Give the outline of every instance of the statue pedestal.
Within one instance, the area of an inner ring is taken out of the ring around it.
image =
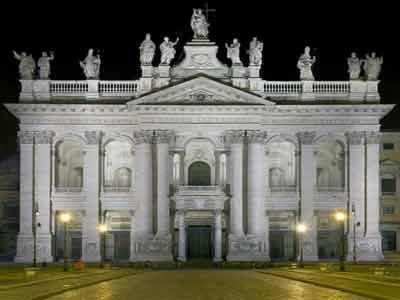
[[[248,69],[249,73],[249,78],[259,78],[260,76],[260,72],[261,66],[255,65],[249,65]]]
[[[32,101],[34,98],[34,80],[26,80],[22,79],[20,80],[21,84],[21,90],[19,98],[22,101],[29,100],[27,101]]]
[[[232,84],[237,87],[242,88],[248,88],[248,83],[246,77],[246,68],[243,67],[243,65],[239,64],[235,65],[232,65],[231,70]]]
[[[99,97],[99,80],[87,80],[88,86],[88,91],[86,94],[86,99],[89,100],[97,100]]]
[[[50,99],[50,80],[35,80],[33,84],[33,88],[36,101],[37,100],[49,101]]]
[[[350,83],[350,100],[356,100],[362,101],[365,99],[366,89],[367,83],[363,81],[359,80],[351,80]]]
[[[302,91],[301,100],[306,101],[311,101],[315,100],[315,95],[313,91],[313,85],[314,81],[302,81]]]
[[[377,80],[375,81],[367,81],[366,84],[366,101],[369,102],[379,102],[380,100],[380,96],[378,91],[378,87],[379,81]]]
[[[153,76],[153,66],[151,65],[141,65],[142,75],[141,77],[144,78],[152,78]]]
[[[151,91],[153,84],[153,66],[151,65],[141,65],[142,75],[140,79],[140,90],[145,93]]]
[[[162,87],[168,85],[169,85],[170,81],[170,66],[168,65],[159,65],[159,81],[157,85],[158,87]]]

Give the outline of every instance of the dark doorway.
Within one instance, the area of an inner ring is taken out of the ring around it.
[[[271,260],[284,261],[294,259],[295,255],[295,231],[275,230],[269,232],[270,238],[270,254]]]
[[[188,259],[211,259],[212,255],[211,246],[211,226],[189,226],[187,231],[188,251]]]
[[[211,170],[208,164],[203,162],[193,162],[189,167],[188,173],[189,175],[188,180],[188,184],[191,186],[209,186],[211,183]]]
[[[130,255],[130,232],[126,231],[116,231],[112,234],[114,234],[114,257],[116,261],[123,260],[128,260]]]
[[[383,231],[381,232],[382,236],[382,247],[383,251],[396,251],[396,231]]]

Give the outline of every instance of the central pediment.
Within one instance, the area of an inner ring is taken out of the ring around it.
[[[275,103],[264,99],[257,95],[229,85],[220,81],[203,76],[199,76],[150,93],[128,102],[128,105],[204,105],[274,105]]]

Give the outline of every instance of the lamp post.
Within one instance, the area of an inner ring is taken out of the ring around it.
[[[340,264],[340,271],[345,271],[345,267],[344,263],[345,257],[345,239],[344,222],[346,218],[346,214],[343,212],[340,211],[335,214],[335,218],[340,225],[341,229],[341,243]]]
[[[67,245],[67,241],[68,225],[69,221],[70,223],[71,218],[70,214],[66,213],[62,213],[60,216],[60,220],[64,225],[64,248],[63,252],[64,260],[64,266],[63,270],[66,271],[68,271],[68,262]]]
[[[102,250],[101,257],[100,268],[104,268],[104,264],[106,252],[106,234],[108,230],[107,225],[105,224],[100,224],[98,227],[98,229],[101,235],[102,241]]]
[[[37,228],[40,227],[40,223],[37,222],[38,217],[39,215],[39,211],[37,201],[34,206],[33,217],[33,267],[36,268],[37,266]]]
[[[303,223],[299,223],[298,225],[297,223],[296,231],[297,231],[299,235],[299,239],[300,245],[299,244],[300,250],[300,268],[304,268],[303,253],[303,234],[306,232],[307,228],[305,224]]]

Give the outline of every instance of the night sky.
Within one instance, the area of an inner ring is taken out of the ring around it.
[[[351,51],[356,51],[359,57],[374,51],[384,58],[380,88],[382,103],[398,103],[400,96],[400,49],[398,45],[400,38],[398,10],[393,7],[379,7],[380,2],[369,4],[364,1],[359,5],[342,4],[338,1],[320,1],[319,5],[304,1],[295,5],[288,1],[243,1],[241,5],[216,3],[210,1],[209,6],[216,9],[216,13],[210,13],[210,38],[220,46],[218,56],[224,62],[228,63],[224,44],[237,37],[241,43],[242,60],[246,66],[249,61],[245,52],[251,38],[255,36],[264,43],[262,77],[267,80],[297,80],[299,75],[296,63],[305,46],[309,45],[317,58],[314,70],[316,80],[348,80],[346,60]],[[37,2],[32,6],[20,3],[14,7],[3,8],[1,20],[0,73],[0,102],[17,102],[19,90],[18,61],[13,58],[12,50],[31,52],[37,61],[42,51],[55,51],[55,59],[52,64],[52,79],[67,80],[85,79],[78,62],[86,56],[88,48],[99,49],[102,61],[101,70],[101,80],[133,80],[139,78],[139,46],[147,31],[152,34],[152,39],[158,46],[166,35],[173,40],[180,37],[176,58],[172,64],[181,57],[183,45],[192,38],[190,23],[192,8],[205,6],[203,1],[168,2],[163,0],[163,5],[153,1],[139,5],[134,0],[129,3],[97,3],[88,5],[56,1],[51,5]],[[16,152],[17,120],[0,104],[0,122],[1,128],[0,159]],[[382,121],[382,129],[400,129],[400,109],[396,109]],[[158,65],[160,54],[158,50],[154,63]]]

